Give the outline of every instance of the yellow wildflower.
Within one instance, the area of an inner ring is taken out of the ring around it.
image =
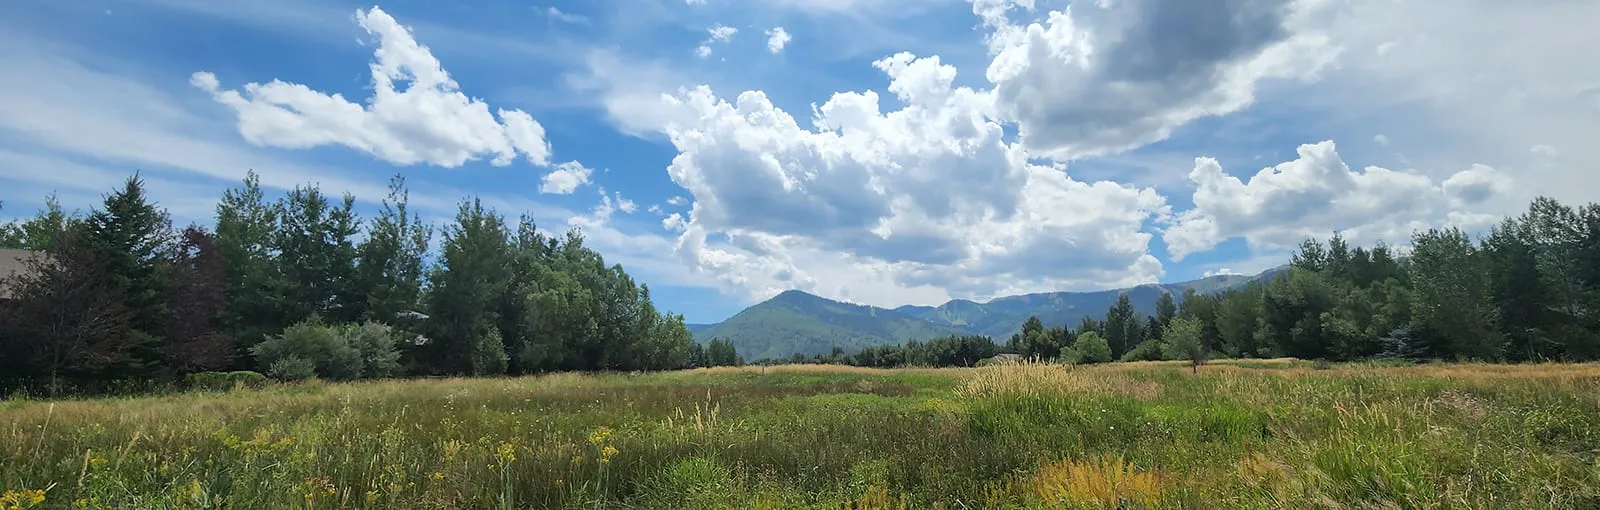
[[[607,445],[601,451],[601,456],[600,463],[608,463],[612,457],[619,453],[619,450],[613,446]]]
[[[496,455],[502,465],[516,461],[515,451],[515,447],[512,443],[503,442],[497,447]]]
[[[601,426],[596,428],[594,432],[588,438],[589,443],[597,446],[609,439],[612,432],[610,428],[605,426]]]
[[[39,489],[33,490],[8,491],[0,496],[0,509],[7,510],[15,510],[27,509],[42,504],[45,500],[45,490]]]
[[[430,475],[430,479],[436,481],[440,481],[445,478],[445,474],[441,472],[436,471]]]

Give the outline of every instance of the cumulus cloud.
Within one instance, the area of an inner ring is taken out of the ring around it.
[[[576,191],[581,186],[589,183],[593,170],[584,166],[575,160],[556,165],[554,169],[543,177],[539,191],[543,193],[554,194],[570,194]]]
[[[548,165],[551,152],[543,126],[522,110],[499,109],[493,114],[487,104],[464,94],[427,47],[419,44],[408,29],[376,6],[370,10],[357,11],[356,18],[361,27],[380,41],[371,68],[373,96],[363,104],[349,101],[339,94],[319,92],[305,85],[276,80],[266,83],[248,83],[240,90],[224,89],[214,74],[202,71],[191,75],[191,84],[211,94],[215,100],[235,110],[238,132],[254,145],[299,149],[341,144],[397,165],[429,164],[455,168],[469,161],[491,156],[491,164],[504,167],[520,157],[535,165]]]
[[[1023,142],[1033,155],[1069,159],[1124,151],[1168,137],[1174,129],[1196,119],[1236,112],[1252,104],[1258,84],[1269,79],[1309,79],[1338,56],[1338,48],[1311,21],[1322,2],[1286,0],[1238,1],[1234,0],[1074,2],[1070,7],[1048,13],[1043,21],[1015,24],[1009,14],[1019,6],[1030,12],[1034,2],[1017,0],[973,0],[973,10],[993,32],[987,38],[992,59],[986,76],[994,85],[996,109],[1001,118],[1016,122]]]
[[[1150,236],[1140,226],[1167,206],[1155,191],[1109,182],[1080,182],[1058,168],[1029,164],[1022,148],[1003,142],[1003,127],[993,119],[990,93],[953,85],[957,70],[936,58],[900,53],[873,63],[890,78],[887,89],[903,107],[884,112],[877,92],[839,92],[813,110],[809,129],[758,91],[746,91],[731,99],[720,98],[707,86],[684,89],[665,98],[665,108],[687,112],[658,127],[680,152],[667,169],[673,181],[694,194],[688,218],[667,217],[662,226],[681,231],[676,253],[729,288],[763,294],[787,288],[806,288],[837,296],[847,291],[857,299],[905,299],[909,293],[970,295],[1010,288],[1078,288],[1150,282],[1161,274],[1161,264],[1146,252]]]
[[[688,204],[688,200],[684,197],[675,195],[671,197],[667,200],[668,205],[678,206],[682,206]]]
[[[1339,155],[1332,141],[1299,146],[1297,159],[1262,169],[1245,182],[1226,173],[1214,158],[1197,158],[1189,177],[1197,187],[1193,196],[1194,208],[1177,215],[1162,236],[1174,261],[1211,248],[1229,238],[1242,238],[1255,248],[1287,248],[1308,237],[1324,237],[1338,230],[1359,245],[1380,241],[1394,243],[1407,241],[1413,230],[1454,223],[1467,228],[1478,227],[1492,215],[1479,214],[1513,191],[1510,176],[1493,168],[1478,164],[1439,183],[1420,173],[1370,166],[1358,171],[1351,169]]]
[[[789,33],[781,26],[777,26],[765,32],[768,37],[767,46],[770,53],[777,54],[784,50],[787,45],[792,39]]]

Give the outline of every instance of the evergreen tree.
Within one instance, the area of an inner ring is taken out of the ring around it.
[[[256,172],[250,171],[240,187],[227,190],[218,204],[214,242],[224,262],[228,292],[220,322],[223,331],[235,339],[237,347],[235,354],[241,368],[256,368],[253,357],[248,355],[249,349],[269,336],[277,334],[291,323],[286,319],[285,286],[277,269],[276,248],[278,207],[266,201]]]
[[[506,356],[497,323],[499,318],[495,304],[499,302],[511,275],[511,260],[506,228],[500,216],[482,207],[481,201],[475,199],[461,203],[453,224],[445,229],[440,262],[430,279],[433,286],[428,298],[432,344],[428,348],[429,371],[446,374],[491,374],[496,367],[503,370]]]
[[[354,308],[346,315],[387,323],[392,322],[399,313],[414,310],[419,304],[424,274],[423,259],[433,232],[416,214],[408,210],[408,193],[403,176],[397,175],[390,180],[389,194],[383,201],[379,214],[371,221],[366,238],[357,249],[356,279],[354,291],[348,300]]]
[[[161,364],[166,357],[166,346],[161,335],[167,321],[170,275],[162,261],[171,253],[173,238],[167,214],[148,200],[142,180],[136,175],[126,180],[122,188],[106,196],[101,209],[93,210],[82,226],[84,246],[93,253],[93,260],[100,264],[130,314],[127,334],[133,343],[128,361],[123,367],[122,375],[133,377],[164,377],[170,371]]]
[[[1125,292],[1118,297],[1114,305],[1108,310],[1102,334],[1108,342],[1114,357],[1120,357],[1143,339],[1142,330],[1142,324],[1132,306],[1129,296]]]
[[[280,201],[277,210],[278,228],[275,234],[274,244],[278,251],[278,270],[282,276],[283,292],[286,297],[285,318],[294,323],[313,315],[337,322],[349,322],[358,318],[351,313],[361,309],[356,303],[364,301],[364,296],[356,296],[356,248],[353,241],[359,229],[359,221],[353,211],[354,198],[348,195],[336,206],[315,186],[298,186]]]

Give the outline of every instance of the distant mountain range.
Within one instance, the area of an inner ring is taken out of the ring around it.
[[[1002,297],[983,303],[957,299],[936,307],[908,305],[891,309],[843,303],[796,290],[787,291],[748,308],[721,323],[688,325],[697,340],[706,342],[713,338],[729,338],[745,360],[786,357],[798,352],[808,356],[830,352],[836,346],[848,352],[871,346],[888,345],[953,335],[984,335],[1001,342],[1018,332],[1028,317],[1036,315],[1048,326],[1075,326],[1085,316],[1102,317],[1122,293],[1128,294],[1135,309],[1143,315],[1153,315],[1158,297],[1168,292],[1180,297],[1187,288],[1206,294],[1233,288],[1283,271],[1280,267],[1255,275],[1220,275],[1187,282],[1143,285],[1132,288],[1090,292],[1055,292]]]

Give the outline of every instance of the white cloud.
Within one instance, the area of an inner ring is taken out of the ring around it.
[[[1320,1],[1271,0],[1244,2],[1225,0],[1168,1],[1152,0],[1082,3],[1047,14],[1042,22],[1015,24],[1008,15],[1016,6],[1031,11],[1033,1],[1003,0],[974,0],[973,10],[993,32],[987,37],[992,58],[986,75],[993,84],[998,116],[1018,123],[1022,141],[1033,155],[1065,159],[1116,153],[1167,138],[1175,128],[1199,118],[1234,113],[1252,104],[1258,84],[1271,79],[1311,79],[1338,55],[1338,47],[1313,23]]]
[[[556,7],[552,6],[547,8],[546,13],[549,18],[553,20],[569,23],[583,24],[589,21],[587,17],[580,15],[568,13],[562,11]]]
[[[693,6],[701,6],[706,5],[706,0],[685,0],[685,4]]]
[[[682,216],[678,213],[671,213],[671,214],[662,219],[662,227],[670,231],[683,231],[684,222]]]
[[[724,44],[731,40],[738,32],[737,28],[717,24],[707,30],[709,38],[702,42],[696,49],[696,55],[701,58],[709,57],[713,52],[712,46],[716,44]]]
[[[1190,179],[1198,186],[1193,197],[1195,208],[1178,214],[1162,235],[1174,260],[1209,249],[1229,238],[1244,238],[1255,250],[1285,249],[1308,237],[1325,237],[1338,230],[1357,245],[1381,241],[1396,245],[1408,240],[1413,230],[1451,224],[1471,228],[1480,227],[1498,213],[1514,201],[1511,177],[1491,167],[1477,165],[1456,173],[1440,184],[1420,173],[1369,167],[1357,172],[1347,166],[1331,141],[1299,146],[1297,159],[1262,169],[1246,182],[1225,173],[1215,158],[1197,158]]]
[[[1228,267],[1223,267],[1217,269],[1204,271],[1202,275],[1203,278],[1209,278],[1214,276],[1235,275],[1241,274]]]
[[[678,206],[682,206],[688,204],[688,200],[684,197],[675,195],[671,197],[667,200],[668,205]]]
[[[647,212],[658,215],[664,215],[664,212],[661,207],[657,204],[652,204],[647,208]]]
[[[614,194],[618,210],[624,213],[630,214],[637,211],[637,204],[633,201],[625,198],[618,192]]]
[[[765,32],[768,37],[767,46],[770,53],[777,54],[784,50],[787,45],[792,39],[791,35],[781,26],[777,26]]]
[[[1487,0],[1467,0],[1444,2],[1399,2],[1387,0],[1352,0],[1343,4],[1328,23],[1328,32],[1353,53],[1366,56],[1381,50],[1383,58],[1343,58],[1339,73],[1329,73],[1323,86],[1302,92],[1306,103],[1326,112],[1352,112],[1363,116],[1362,122],[1404,126],[1411,131],[1403,138],[1405,155],[1432,168],[1462,168],[1474,163],[1528,170],[1528,190],[1571,202],[1589,201],[1600,192],[1600,180],[1594,179],[1592,170],[1600,167],[1600,150],[1573,151],[1555,163],[1528,148],[1539,145],[1568,149],[1591,146],[1600,132],[1600,59],[1595,59],[1592,48],[1600,47],[1600,3],[1556,0],[1533,0],[1508,4]],[[1391,139],[1402,140],[1398,133],[1390,132]]]
[[[505,166],[521,156],[534,165],[548,165],[551,151],[542,126],[524,111],[500,109],[493,115],[485,102],[467,97],[426,47],[417,43],[409,30],[376,6],[369,11],[357,11],[357,21],[370,34],[380,39],[371,71],[374,94],[366,105],[347,101],[342,95],[318,92],[307,86],[275,80],[265,84],[250,82],[240,91],[220,88],[219,80],[210,72],[195,72],[190,83],[212,94],[215,100],[234,109],[238,116],[238,130],[246,140],[256,145],[302,149],[328,145],[344,145],[397,165],[424,163],[451,168],[490,155],[492,165]]]
[[[539,191],[543,193],[554,194],[571,194],[583,185],[589,183],[593,170],[584,166],[575,160],[555,165],[554,169],[543,177]]]
[[[737,28],[725,26],[718,24],[708,30],[711,42],[726,42],[739,32]]]
[[[950,295],[983,296],[1010,291],[1103,287],[1154,281],[1162,273],[1160,262],[1146,253],[1150,234],[1140,231],[1144,222],[1165,208],[1165,200],[1153,191],[1107,182],[1079,182],[1055,168],[1028,164],[1020,148],[1002,142],[1002,126],[990,119],[992,97],[986,92],[953,86],[956,71],[936,57],[919,58],[903,52],[873,64],[890,77],[889,90],[904,108],[883,112],[876,92],[840,92],[814,109],[809,130],[758,91],[747,91],[730,101],[718,97],[707,87],[688,88],[666,98],[660,110],[684,112],[657,126],[681,152],[667,169],[674,181],[694,194],[688,219],[668,217],[662,227],[681,231],[676,252],[730,290],[763,296],[792,287],[881,304],[946,298]]]
[[[1388,146],[1390,142],[1389,138],[1385,135],[1381,134],[1378,134],[1373,137],[1374,142],[1382,146]]]

